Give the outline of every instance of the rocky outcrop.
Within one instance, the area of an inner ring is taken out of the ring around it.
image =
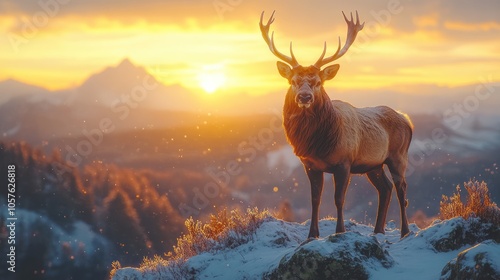
[[[441,280],[458,280],[463,279],[472,280],[487,279],[496,280],[500,279],[500,244],[492,240],[488,240],[458,254],[457,258],[454,259],[447,263],[443,269],[441,275]]]
[[[466,220],[461,217],[457,217],[449,220],[443,221],[436,220],[432,226],[419,233],[419,237],[425,237],[437,252],[447,252],[460,249],[461,248],[468,245],[474,245],[483,241],[491,239],[497,241],[495,242],[500,243],[500,227],[497,225],[482,222],[479,218],[470,218]]]
[[[344,233],[331,235],[323,239],[313,240],[298,247],[295,251],[284,256],[281,260],[277,268],[263,278],[271,279],[369,279],[369,274],[367,268],[381,267],[381,265],[386,268],[391,267],[394,262],[391,256],[380,245],[374,236],[365,236],[355,232],[348,232]]]

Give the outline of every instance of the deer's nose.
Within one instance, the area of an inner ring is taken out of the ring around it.
[[[308,93],[301,93],[297,95],[297,102],[299,103],[306,104],[311,102],[313,97],[312,94]]]

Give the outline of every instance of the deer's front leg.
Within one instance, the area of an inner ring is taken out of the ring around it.
[[[311,186],[312,213],[310,228],[308,238],[319,238],[319,227],[318,223],[319,219],[319,209],[323,187],[323,172],[321,171],[313,170],[309,168],[305,167]]]
[[[334,172],[335,190],[334,198],[337,211],[337,218],[336,233],[346,232],[345,231],[343,212],[343,207],[345,199],[345,196],[349,182],[350,176],[350,165],[342,165]]]

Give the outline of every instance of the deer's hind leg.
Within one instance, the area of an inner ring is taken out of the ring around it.
[[[396,190],[399,203],[400,207],[401,223],[401,237],[403,237],[409,233],[408,220],[407,221],[406,208],[408,203],[406,197],[407,185],[405,177],[405,172],[407,164],[407,160],[404,159],[406,158],[402,156],[394,160],[388,162],[388,166],[392,176]]]
[[[385,233],[385,228],[386,218],[391,198],[392,190],[393,186],[391,182],[386,175],[384,171],[383,166],[381,166],[367,173],[367,177],[377,190],[379,195],[378,208],[376,223],[374,231],[376,233]]]

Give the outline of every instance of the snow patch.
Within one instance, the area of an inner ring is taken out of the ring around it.
[[[235,248],[203,253],[188,260],[185,267],[188,276],[194,279],[265,279],[285,260],[301,249],[305,249],[323,255],[337,254],[343,250],[348,253],[346,243],[353,244],[374,240],[389,257],[390,265],[383,262],[370,260],[366,263],[361,262],[369,275],[369,279],[379,279],[383,280],[398,279],[439,279],[442,271],[446,264],[456,257],[460,252],[474,245],[461,245],[459,249],[442,252],[436,250],[431,243],[431,241],[449,237],[451,232],[459,226],[465,229],[472,229],[468,225],[471,221],[458,218],[446,221],[437,221],[427,229],[420,229],[414,224],[410,225],[411,233],[404,238],[400,239],[400,230],[396,228],[394,221],[389,223],[385,234],[373,234],[373,227],[350,221],[345,221],[348,234],[341,234],[348,239],[342,240],[341,235],[335,234],[336,219],[325,219],[320,221],[320,228],[323,238],[306,242],[309,229],[309,223],[295,223],[269,218],[258,228],[252,241]],[[135,279],[149,280],[156,279],[169,279],[164,268],[161,276],[151,271],[145,273],[137,268],[125,268],[118,271],[112,280]],[[488,250],[488,257],[500,260],[500,252],[494,249],[498,246]],[[335,239],[338,243],[328,242]],[[356,258],[363,260],[365,256]]]

